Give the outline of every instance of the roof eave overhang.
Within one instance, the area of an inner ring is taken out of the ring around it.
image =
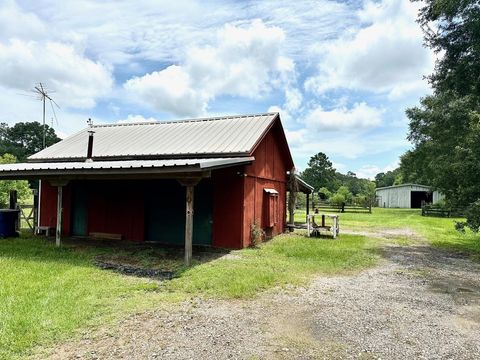
[[[237,153],[200,153],[168,154],[156,154],[134,155],[111,156],[97,157],[92,157],[93,161],[106,161],[151,160],[163,160],[186,159],[197,159],[216,158],[249,157],[251,152],[239,152]],[[27,158],[27,163],[61,162],[82,162],[86,160],[86,157],[49,158],[34,158],[31,157]]]
[[[33,169],[4,171],[0,171],[0,180],[25,180],[48,179],[133,179],[164,178],[206,177],[210,177],[210,172],[217,169],[249,164],[254,161],[254,157],[247,157],[242,159],[227,161],[218,160],[209,162],[208,164],[180,165],[152,167],[108,168],[72,169],[59,168],[51,169]]]

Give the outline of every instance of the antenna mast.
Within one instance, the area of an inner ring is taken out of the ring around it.
[[[36,87],[35,85],[33,92],[37,94],[42,102],[43,108],[43,145],[42,149],[46,147],[46,124],[45,120],[46,112],[46,100],[48,99],[50,102],[55,119],[57,119],[53,105],[54,104],[59,108],[60,108],[56,102],[52,99],[46,87],[40,82]],[[58,119],[57,122],[58,124]]]

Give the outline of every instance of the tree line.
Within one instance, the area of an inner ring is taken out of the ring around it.
[[[336,170],[326,154],[321,152],[311,157],[308,163],[308,167],[304,171],[300,173],[301,178],[311,185],[319,195],[321,199],[336,205],[340,205],[343,203],[353,203],[357,205],[369,205],[373,201],[375,194],[375,183],[367,179],[358,178],[356,174],[350,171],[345,174],[340,173]]]
[[[4,164],[27,161],[27,157],[43,149],[43,126],[38,122],[20,122],[10,127],[7,123],[0,123],[0,164]],[[8,207],[10,190],[16,190],[19,202],[27,201],[32,195],[32,189],[39,187],[37,182],[30,182],[23,180],[2,180],[0,183],[0,208]],[[60,140],[53,129],[45,124],[46,136],[46,146],[52,145]]]

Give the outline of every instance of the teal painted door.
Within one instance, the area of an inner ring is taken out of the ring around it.
[[[88,193],[88,189],[83,185],[79,184],[79,185],[73,187],[72,200],[72,218],[71,220],[72,226],[71,230],[72,236],[87,236],[87,223]]]
[[[185,188],[180,185],[177,181],[163,180],[154,183],[151,189],[147,191],[145,218],[145,236],[146,240],[175,245],[183,245],[185,233]],[[194,212],[193,244],[198,245],[211,245],[212,241],[212,225],[213,199],[211,185],[208,181],[203,181],[195,187]]]
[[[200,245],[212,245],[213,201],[213,193],[211,183],[205,180],[196,185],[194,196],[194,215],[193,238],[193,244]]]

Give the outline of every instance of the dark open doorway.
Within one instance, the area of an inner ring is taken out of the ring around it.
[[[431,192],[421,191],[411,191],[411,208],[421,208],[422,206],[422,202],[428,203],[432,203],[433,201],[433,195]]]

